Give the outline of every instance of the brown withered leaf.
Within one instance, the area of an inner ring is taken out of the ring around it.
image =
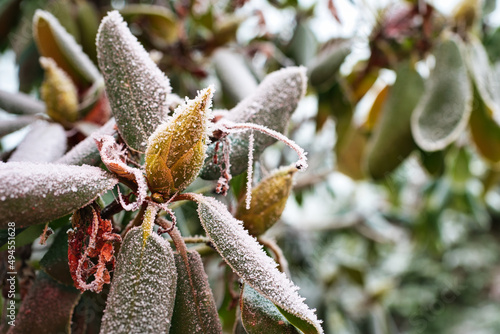
[[[100,292],[105,284],[110,284],[110,275],[109,270],[114,269],[115,261],[113,243],[115,241],[121,241],[121,237],[117,234],[113,233],[111,221],[100,218],[100,208],[95,204],[91,204],[75,212],[72,218],[72,229],[68,231],[68,258],[70,270],[75,286],[82,291],[89,290],[96,292]],[[89,283],[86,282],[94,275],[94,279]]]
[[[205,160],[206,144],[208,133],[209,121],[212,115],[210,109],[213,90],[211,86],[198,93],[197,97],[178,107],[170,120],[160,125],[150,138],[146,152],[146,176],[150,191],[161,194],[165,198],[183,190],[196,178]]]

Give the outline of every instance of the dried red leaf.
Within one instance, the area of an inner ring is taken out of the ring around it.
[[[89,290],[96,292],[100,292],[105,284],[110,284],[110,275],[109,270],[113,270],[115,265],[114,249],[113,244],[114,241],[121,241],[121,237],[117,234],[113,233],[113,228],[110,220],[101,219],[100,208],[94,203],[75,212],[72,218],[72,229],[68,231],[69,244],[68,251],[68,258],[70,270],[75,286],[82,291]]]

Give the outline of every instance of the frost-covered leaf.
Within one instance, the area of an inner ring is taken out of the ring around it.
[[[148,4],[130,4],[120,10],[120,14],[129,22],[138,22],[141,28],[155,46],[160,47],[164,47],[173,43],[179,39],[179,30],[175,14],[170,11],[168,7]]]
[[[61,284],[55,281],[43,271],[39,271],[35,280],[32,284],[20,307],[15,320],[15,326],[10,327],[8,333],[13,334],[38,333],[43,334],[66,333],[71,333],[71,318],[74,308],[80,297],[80,292],[72,287]]]
[[[67,285],[73,286],[73,280],[71,276],[68,264],[68,240],[67,231],[70,225],[66,223],[66,226],[60,229],[57,233],[51,246],[40,261],[40,266],[47,274],[60,283]]]
[[[418,103],[424,90],[424,81],[416,70],[412,69],[408,63],[402,63],[396,72],[397,76],[394,85],[390,88],[388,97],[382,111],[382,115],[376,125],[365,152],[365,164],[368,174],[375,179],[379,179],[384,177],[402,163],[415,147],[411,131],[411,116],[414,109]]]
[[[184,261],[183,257],[179,254],[175,254],[175,261],[177,269],[177,289],[174,309],[172,319],[172,325],[169,334],[201,333],[222,333],[222,328],[218,317],[217,310],[212,292],[208,282],[208,278],[204,270],[202,261],[200,255],[195,251],[190,251],[187,253],[188,259],[188,266]]]
[[[197,176],[204,162],[211,116],[211,110],[213,91],[212,86],[200,91],[195,99],[187,101],[176,109],[172,118],[160,125],[150,137],[146,152],[145,165],[147,179],[150,190],[163,195],[165,199],[176,193],[184,190]]]
[[[35,122],[38,118],[34,116],[19,116],[14,118],[4,119],[0,122],[0,137],[2,137],[13,132],[25,127],[26,126],[30,124]]]
[[[98,130],[79,143],[63,156],[55,162],[60,164],[75,165],[87,165],[96,166],[101,163],[101,159],[99,151],[95,141],[94,136],[96,137],[104,135],[112,135],[116,133],[114,128],[116,123],[113,117],[111,120],[110,120]]]
[[[471,111],[472,103],[472,90],[465,63],[461,54],[462,45],[458,37],[450,36],[437,45],[434,55],[436,59],[435,67],[426,83],[425,93],[413,113],[411,123],[412,133],[417,144],[426,151],[435,151],[443,149],[458,138],[467,125]]]
[[[100,333],[106,334],[119,333],[136,333],[147,334],[168,333],[170,327],[176,292],[176,284],[177,276],[173,254],[168,241],[152,233],[143,244],[143,230],[139,227],[131,229],[127,234],[122,244],[107,303],[101,327]]]
[[[255,92],[242,101],[227,114],[227,120],[237,123],[247,122],[266,126],[271,129],[281,133],[287,130],[288,122],[298,103],[305,93],[307,85],[306,71],[304,67],[289,67],[269,74],[260,84]],[[248,135],[244,133],[233,133],[228,136],[231,148],[230,154],[231,170],[231,175],[238,175],[246,170],[248,163]],[[216,144],[212,142],[207,151],[207,157],[203,168],[200,173],[202,178],[211,180],[220,178],[220,166],[213,162]],[[255,133],[254,154],[256,158],[263,152],[265,148],[276,142],[276,139],[261,133]]]
[[[40,57],[40,63],[45,72],[44,80],[42,84],[40,93],[43,100],[45,101],[47,114],[54,120],[62,124],[71,123],[76,121],[78,117],[78,94],[77,89],[70,78],[62,69],[58,67],[54,60],[50,58]]]
[[[65,130],[62,126],[56,123],[51,123],[41,120],[33,124],[30,131],[21,142],[10,157],[8,162],[19,162],[23,161],[34,162],[52,162],[60,158],[66,150],[67,142]]]
[[[271,302],[249,286],[244,284],[241,290],[240,301],[241,317],[243,326],[248,334],[259,334],[263,333],[270,334],[298,334],[300,333],[293,325],[289,323],[272,302]]]
[[[168,78],[158,68],[142,46],[132,34],[118,12],[113,10],[102,20],[97,37],[98,62],[105,79],[106,90],[117,125],[120,133],[129,147],[140,152],[145,152],[149,137],[166,117],[168,112],[166,97],[171,90]]]
[[[0,108],[8,112],[13,114],[26,115],[32,115],[40,113],[42,114],[45,113],[45,106],[43,102],[21,92],[15,93],[11,93],[0,89]]]
[[[88,166],[72,166],[43,163],[9,162],[0,164],[0,214],[0,228],[5,228],[8,222],[16,222],[16,227],[20,227],[47,222],[70,213],[77,209],[82,207],[91,202],[100,194],[112,188],[118,182],[113,176],[99,168]]]
[[[100,79],[99,71],[70,34],[64,29],[56,18],[49,12],[42,10],[37,10],[33,18],[33,29],[35,40],[37,44],[39,52],[43,57],[51,58],[56,62],[58,66],[68,74],[79,87],[87,87]]]
[[[289,195],[292,189],[293,181],[293,176],[297,170],[295,167],[285,167],[279,169],[264,179],[252,190],[250,208],[246,208],[245,198],[241,198],[236,209],[235,218],[242,221],[245,228],[252,236],[258,236],[266,232],[269,228],[273,226],[280,217],[285,207]]]
[[[213,60],[216,73],[222,85],[222,89],[225,97],[229,98],[234,105],[253,93],[257,88],[258,84],[256,80],[245,63],[243,56],[227,49],[223,49],[223,48],[214,53]]]
[[[204,229],[219,253],[230,267],[249,285],[270,300],[277,306],[307,323],[315,329],[315,333],[323,333],[321,326],[313,310],[309,309],[297,292],[297,287],[282,273],[276,268],[277,264],[269,257],[265,253],[255,238],[251,237],[243,227],[242,222],[237,220],[230,214],[222,203],[214,199],[198,195],[192,195],[194,200],[198,203],[198,214]]]
[[[311,61],[311,63],[308,67],[308,75],[311,85],[320,90],[326,90],[332,86],[336,80],[336,75],[346,57],[350,53],[351,49],[350,43],[346,41],[340,40],[330,44],[320,52],[315,60]]]

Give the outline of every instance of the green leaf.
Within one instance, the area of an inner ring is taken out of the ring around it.
[[[311,85],[321,91],[327,90],[333,85],[336,80],[336,75],[342,64],[351,51],[351,46],[349,42],[344,40],[331,41],[323,50],[319,52],[317,57],[308,65],[308,75]]]
[[[26,115],[42,114],[46,112],[45,105],[42,101],[36,99],[26,94],[18,92],[19,93],[11,93],[0,89],[0,108],[8,112],[13,114]]]
[[[39,119],[33,116],[21,116],[13,118],[9,119],[5,119],[0,122],[0,138],[6,135],[16,131],[23,128]]]
[[[244,284],[241,289],[240,304],[242,322],[245,329],[248,334],[259,334],[263,333],[270,334],[296,334],[300,333],[294,326],[289,323],[272,302],[271,302],[249,286]]]
[[[115,135],[116,133],[115,128],[114,130],[116,124],[114,118],[112,118],[104,125],[98,130],[94,133],[86,138],[75,146],[63,156],[55,162],[59,164],[74,165],[84,165],[97,166],[101,163],[101,159],[100,154],[95,141],[94,136],[107,135]]]
[[[173,254],[168,242],[156,234],[151,234],[143,244],[143,230],[139,227],[129,230],[122,244],[110,290],[100,332],[108,334],[117,333],[168,333],[171,326],[171,319],[175,302],[177,276]]]
[[[44,223],[68,214],[82,207],[91,202],[100,194],[114,187],[118,181],[113,176],[99,168],[88,166],[72,166],[51,164],[20,162],[0,163],[0,215],[0,228],[5,228],[8,222],[15,222],[17,228],[23,227],[35,224]]]
[[[289,67],[269,74],[260,84],[255,92],[247,97],[227,114],[227,119],[237,123],[248,122],[266,126],[276,131],[283,133],[287,130],[288,122],[298,103],[305,93],[307,85],[307,80],[304,67]],[[230,159],[232,176],[239,175],[247,169],[248,163],[248,133],[233,133],[228,136],[231,146]],[[208,148],[204,166],[200,173],[201,177],[208,180],[214,180],[220,178],[220,166],[213,163],[216,143],[212,143]],[[276,139],[261,133],[255,133],[254,156],[258,157],[267,147],[276,142]]]
[[[37,276],[22,303],[15,320],[15,326],[10,327],[8,332],[14,334],[37,333],[43,334],[64,333],[71,333],[71,318],[74,308],[80,297],[80,293],[77,289],[59,283],[54,280],[43,271],[39,271]]]
[[[155,64],[146,51],[132,34],[118,12],[113,10],[102,20],[97,37],[97,49],[99,66],[104,75],[106,90],[115,119],[120,133],[127,144],[131,149],[141,152],[145,152],[149,138],[160,124],[164,121],[168,113],[168,108],[166,98],[171,89],[168,79]]]
[[[355,180],[359,180],[365,178],[365,173],[362,162],[368,139],[364,129],[357,127],[352,123],[351,126],[344,132],[346,132],[341,142],[337,142],[335,147],[337,170]]]
[[[167,7],[154,5],[138,4],[130,4],[120,10],[120,14],[129,22],[135,22],[145,31],[144,33],[156,47],[164,47],[175,43],[179,38],[179,29],[175,15]]]
[[[56,18],[47,11],[37,10],[33,18],[33,29],[35,40],[37,44],[39,52],[43,57],[52,58],[62,70],[64,70],[72,79],[78,87],[85,88],[91,86],[94,82],[99,81],[101,77],[96,67],[88,57],[82,50],[81,46],[77,44],[73,37],[64,29]]]
[[[437,46],[434,54],[436,59],[435,67],[426,84],[425,92],[413,113],[411,121],[412,133],[417,144],[425,151],[436,151],[444,148],[456,140],[465,129],[469,120],[472,104],[472,90],[464,60],[461,54],[462,45],[458,37],[451,35]]]
[[[68,238],[67,231],[71,225],[69,224],[59,230],[51,246],[40,261],[40,267],[49,275],[58,282],[70,286],[74,286],[74,283],[70,273],[68,262]],[[70,220],[66,220],[67,223]],[[41,224],[36,226],[42,226]]]
[[[208,277],[204,270],[202,261],[198,252],[194,251],[187,252],[188,258],[188,264],[185,263],[182,255],[178,254],[174,256],[177,269],[177,287],[175,303],[172,319],[172,326],[169,333],[173,334],[177,333],[181,334],[188,333],[222,333],[222,328],[218,317],[217,310],[212,291],[208,282]]]
[[[66,133],[63,127],[56,123],[51,123],[41,120],[33,124],[30,131],[21,142],[8,160],[10,162],[19,162],[23,161],[32,162],[52,162],[60,158],[66,150],[67,144]]]
[[[76,20],[80,31],[81,43],[83,50],[95,64],[97,62],[96,37],[99,25],[100,16],[98,11],[94,4],[86,0],[79,0],[76,2],[77,10],[77,15]]]
[[[424,82],[420,75],[412,68],[410,64],[406,63],[400,65],[396,72],[397,76],[396,81],[389,91],[389,95],[382,111],[382,114],[375,127],[374,132],[368,143],[365,153],[365,165],[369,174],[373,179],[381,179],[391,172],[404,161],[413,150],[415,146],[411,132],[411,116],[414,109],[418,103],[424,90]]]
[[[318,42],[316,37],[310,28],[308,22],[305,20],[298,20],[297,24],[294,31],[294,34],[287,47],[287,52],[295,61],[297,65],[308,65],[315,55],[318,47]]]
[[[297,292],[297,287],[287,278],[285,274],[278,271],[276,262],[266,255],[261,246],[242,226],[242,222],[237,220],[230,214],[222,203],[212,198],[205,197],[201,195],[193,194],[192,198],[198,203],[198,213],[201,223],[216,249],[225,261],[242,280],[266,297],[276,305],[314,328],[314,333],[323,333],[320,324],[313,310],[309,309]]]
[[[234,105],[242,100],[246,97],[254,93],[258,86],[257,81],[250,71],[246,64],[243,56],[228,49],[221,48],[214,53],[213,60],[216,73],[221,83],[224,96],[228,98]]]

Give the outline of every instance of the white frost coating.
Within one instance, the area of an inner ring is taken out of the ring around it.
[[[113,135],[116,131],[114,130],[115,122],[114,118],[112,118],[104,125],[94,133],[89,136],[75,146],[68,152],[55,162],[59,164],[76,165],[81,165],[85,164],[90,165],[98,165],[101,161],[99,151],[96,145],[95,140],[92,136],[107,135]]]
[[[314,311],[309,309],[297,292],[298,288],[282,273],[276,268],[277,264],[265,254],[261,246],[244,228],[241,221],[237,220],[229,213],[224,205],[215,199],[196,194],[191,194],[198,204],[198,213],[204,228],[217,250],[232,269],[237,274],[247,283],[281,308],[313,325],[319,333],[324,333]]]
[[[67,144],[67,140],[65,130],[60,124],[55,123],[51,123],[41,120],[33,124],[32,128],[30,131],[18,146],[9,159],[9,162],[18,162],[22,161],[37,162],[52,162],[61,157],[66,150]]]
[[[139,226],[130,230],[127,234],[122,244],[106,307],[102,321],[100,333],[109,334],[120,333],[153,334],[169,332],[175,299],[177,276],[174,257],[168,242],[154,233],[149,236],[143,246],[143,233]]]
[[[246,189],[246,199],[245,197],[246,209],[249,211],[252,197],[252,192],[253,170],[253,164],[254,138],[254,134],[252,130],[249,137],[249,145],[248,152],[249,155],[248,160],[247,178]]]
[[[90,203],[100,194],[110,189],[117,184],[118,180],[111,175],[98,167],[85,166],[73,166],[44,163],[16,162],[0,163],[0,228],[4,228],[8,222],[16,222],[17,228],[39,223],[44,223],[63,216]]]
[[[226,49],[219,49],[214,55],[213,57],[216,73],[220,80],[224,91],[235,103],[239,102],[247,96],[252,94],[257,88],[258,84],[255,78],[251,73],[245,63],[243,57],[239,54]]]
[[[118,194],[120,203],[125,210],[130,211],[137,210],[144,201],[147,195],[147,185],[146,180],[141,170],[129,166],[125,163],[126,157],[124,148],[116,143],[113,137],[108,135],[96,135],[94,138],[99,149],[102,161],[107,166],[109,170],[115,173],[121,177],[135,181],[138,186],[137,195],[137,199],[135,203],[125,204],[118,187]]]
[[[94,82],[100,80],[101,77],[97,69],[87,55],[83,51],[81,47],[52,14],[46,11],[37,9],[33,18],[33,23],[35,27],[33,31],[36,40],[38,40],[36,24],[37,25],[40,19],[42,19],[48,22],[52,32],[60,51],[64,53],[66,59],[74,68],[78,69],[79,74],[83,75],[86,80],[90,82]]]
[[[142,153],[146,150],[147,140],[161,122],[165,121],[169,105],[166,97],[171,91],[169,80],[156,65],[142,46],[132,34],[120,14],[116,11],[112,11],[102,20],[97,37],[98,62],[105,79],[106,90],[119,131],[129,147]]]

